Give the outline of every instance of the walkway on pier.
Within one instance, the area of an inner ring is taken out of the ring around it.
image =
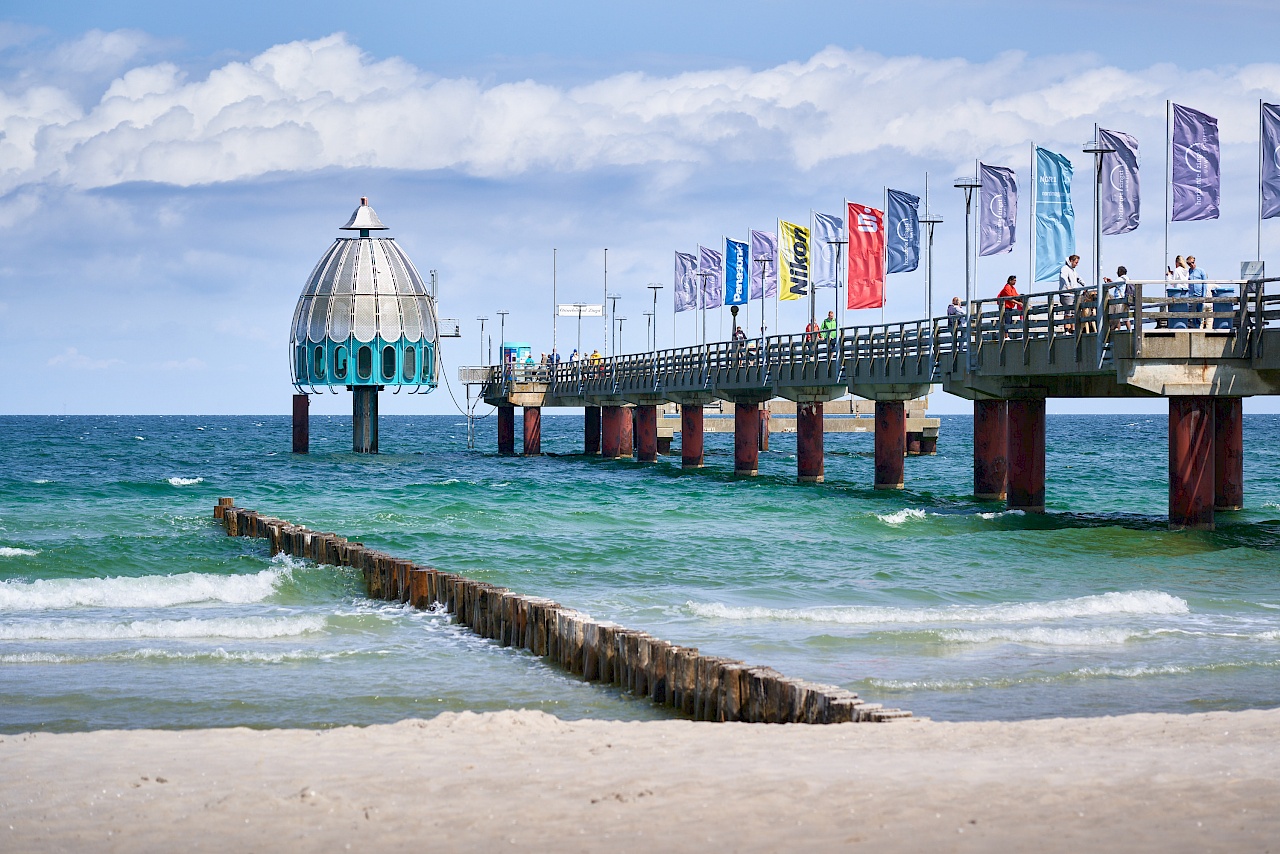
[[[925,397],[933,384],[974,402],[974,490],[979,497],[1006,500],[1009,508],[1042,513],[1045,500],[1045,401],[1049,398],[1167,398],[1169,402],[1169,517],[1173,527],[1213,528],[1215,510],[1239,509],[1243,503],[1241,398],[1280,393],[1280,293],[1266,294],[1267,280],[1206,282],[1209,287],[1233,288],[1234,294],[1195,300],[1146,296],[1163,288],[1164,282],[1134,282],[1134,300],[1114,302],[1090,289],[1023,295],[1015,312],[995,298],[972,301],[965,316],[842,328],[829,338],[811,334],[783,335],[612,357],[596,364],[563,363],[553,368],[486,368],[483,397],[498,409],[498,450],[514,453],[514,406],[524,407],[524,452],[540,453],[540,407],[585,407],[584,451],[616,457],[634,441],[641,461],[656,460],[656,408],[671,401],[681,405],[681,459],[686,467],[702,466],[703,406],[717,399],[735,403],[735,472],[755,474],[761,435],[760,403],[778,397],[796,402],[798,479],[822,481],[822,404],[851,394],[875,402],[875,487],[902,488],[906,441],[904,402]]]

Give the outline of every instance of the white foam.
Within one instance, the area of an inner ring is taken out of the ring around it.
[[[203,477],[188,478],[178,477],[174,477],[170,477],[167,482],[171,485],[177,487],[195,485],[203,482]]]
[[[258,602],[270,597],[282,582],[290,577],[292,565],[285,565],[248,575],[216,575],[204,573],[186,573],[163,576],[115,577],[92,579],[47,579],[32,581],[0,581],[0,611],[23,611],[81,607],[115,607],[119,608],[162,607],[204,602],[243,604]]]
[[[30,652],[0,655],[0,664],[69,664],[108,661],[146,660],[179,661],[207,660],[252,663],[277,663],[299,661],[329,660],[358,653],[354,652],[323,653],[304,650],[293,650],[285,652],[270,652],[251,650],[237,650],[229,651],[221,647],[210,650],[195,650],[191,651],[150,648],[105,653],[101,655],[85,655],[39,652]]]
[[[981,630],[968,629],[958,630],[949,630],[939,633],[943,640],[952,643],[987,643],[996,641],[1054,646],[1083,646],[1120,645],[1134,638],[1146,636],[1146,632],[1113,627],[1083,628],[1028,627],[1020,628]]]
[[[1189,606],[1185,600],[1159,591],[1126,591],[1044,602],[1008,603],[985,606],[954,606],[922,608],[909,608],[870,606],[842,606],[793,609],[782,609],[754,606],[742,607],[713,603],[686,602],[686,608],[696,616],[719,619],[802,621],[868,625],[949,622],[973,623],[1021,622],[1065,619],[1077,617],[1121,614],[1142,615],[1172,615],[1189,613]]]
[[[134,439],[140,441],[145,441],[144,437],[140,436],[135,436]]]
[[[35,484],[41,484],[39,485],[47,484],[51,482],[49,479],[37,479],[32,482]]]
[[[0,640],[97,640],[175,638],[187,639],[200,638],[264,639],[293,636],[319,631],[325,627],[325,617],[313,615],[285,617],[252,617],[174,620],[141,620],[126,622],[79,620],[53,620],[17,622],[0,625]]]
[[[38,550],[29,549],[14,547],[0,547],[0,557],[34,556],[39,554]]]
[[[1274,502],[1263,502],[1261,506],[1264,508],[1275,509],[1280,509],[1280,503]]]
[[[1015,516],[1025,516],[1025,511],[1018,509],[1009,509],[1011,510],[977,513],[978,517],[985,520],[991,520],[1010,515]]]
[[[909,520],[922,519],[926,517],[926,512],[915,508],[903,508],[902,510],[887,514],[876,514],[877,518],[886,524],[895,526],[903,524]]]

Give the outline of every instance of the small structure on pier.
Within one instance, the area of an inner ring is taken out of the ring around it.
[[[292,379],[297,392],[294,397],[294,452],[306,453],[309,443],[309,395],[344,387],[353,391],[353,450],[358,453],[378,453],[377,392],[387,386],[413,394],[430,392],[437,386],[439,338],[435,296],[395,238],[372,237],[370,232],[388,230],[363,197],[342,231],[359,231],[359,237],[338,237],[316,264],[301,293],[295,311],[290,340]]]

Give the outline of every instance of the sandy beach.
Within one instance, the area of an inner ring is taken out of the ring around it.
[[[242,850],[693,850],[770,851],[806,846],[944,851],[1024,850],[1271,851],[1280,847],[1280,720],[1279,709],[1196,715],[1151,715],[996,723],[907,722],[826,726],[582,721],[566,722],[539,712],[463,713],[390,725],[320,731],[283,730],[113,731],[3,736],[0,742],[0,848],[11,851],[223,849]]]

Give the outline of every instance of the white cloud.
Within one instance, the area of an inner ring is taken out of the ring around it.
[[[206,363],[200,359],[195,357],[191,357],[183,360],[167,360],[160,365],[161,369],[167,371],[198,371],[202,370],[206,367]]]
[[[0,94],[0,162],[8,164],[0,188],[47,181],[88,188],[145,180],[187,186],[251,178],[270,172],[359,167],[455,171],[496,178],[538,170],[574,171],[613,166],[772,162],[803,169],[880,149],[953,162],[1024,151],[1027,140],[1077,149],[1096,119],[1117,128],[1155,121],[1169,96],[1220,116],[1224,142],[1252,141],[1255,98],[1280,95],[1280,63],[1184,73],[1170,64],[1129,72],[1080,57],[1030,58],[1011,52],[984,63],[917,57],[885,57],[866,51],[829,48],[808,59],[758,71],[735,68],[660,76],[624,73],[571,89],[527,81],[484,87],[473,79],[433,78],[399,59],[374,61],[339,33],[323,39],[278,45],[247,62],[229,63],[200,80],[187,80],[172,63],[136,66],[115,79],[97,104],[79,106],[70,92],[48,84]],[[96,33],[83,38],[73,54],[94,38],[120,58],[142,50],[141,37]]]
[[[76,347],[69,347],[60,354],[49,359],[47,365],[56,367],[60,366],[77,371],[93,371],[104,370],[119,364],[123,364],[122,360],[117,358],[103,359],[95,359],[80,353]]]

